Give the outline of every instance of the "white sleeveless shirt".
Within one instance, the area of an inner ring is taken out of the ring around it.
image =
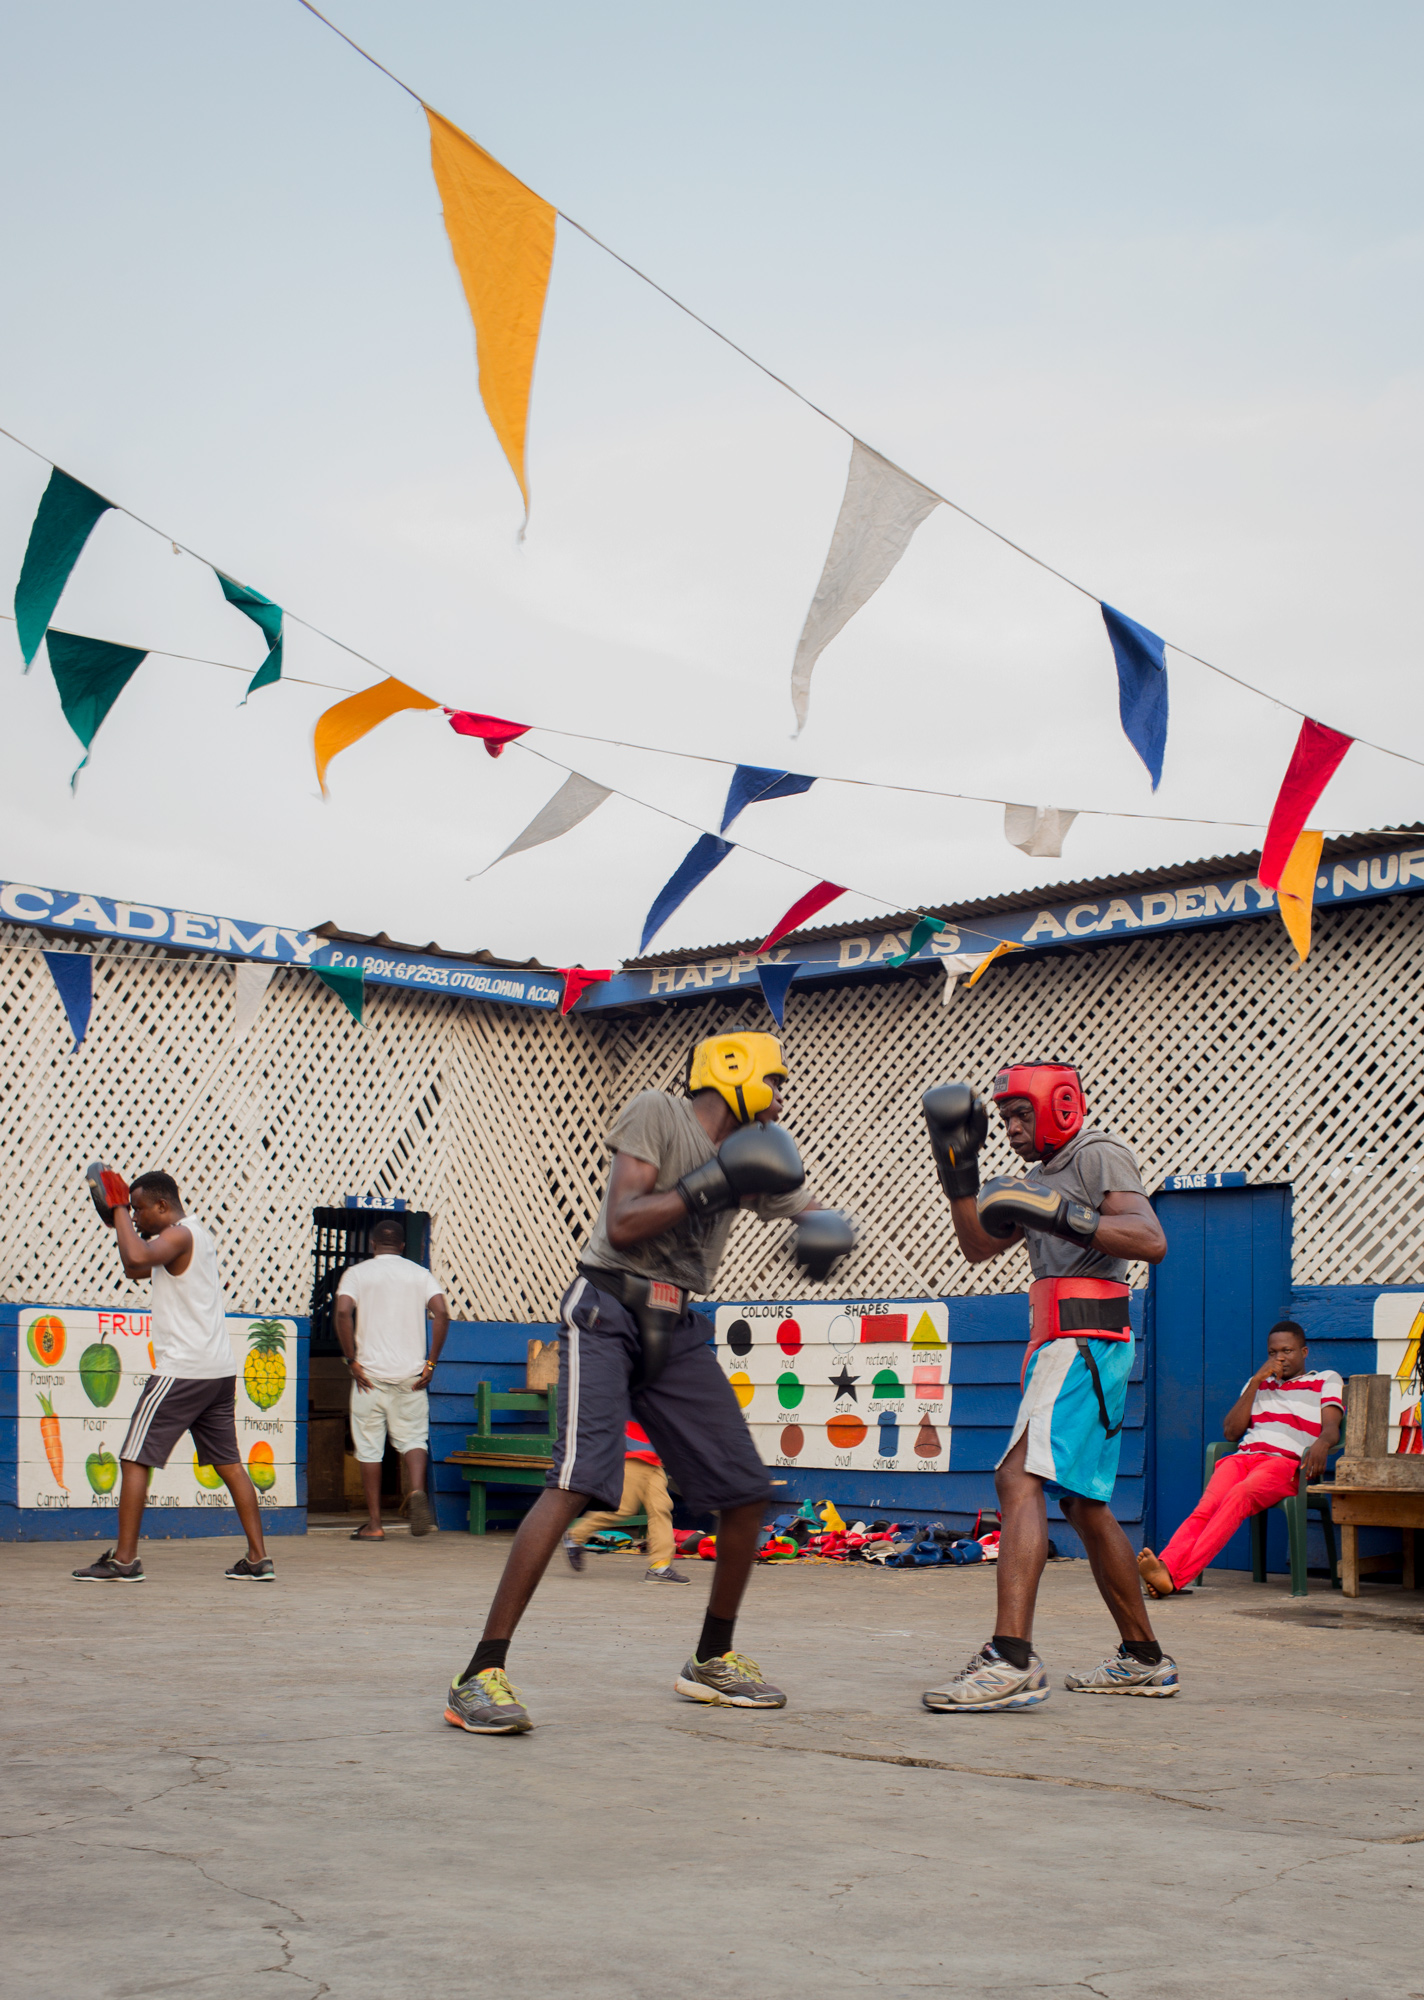
[[[186,1214],[180,1219],[191,1235],[193,1247],[187,1269],[178,1277],[162,1266],[153,1269],[151,1334],[157,1374],[186,1379],[216,1379],[237,1374],[237,1368],[226,1323],[223,1289],[212,1235],[192,1214]]]

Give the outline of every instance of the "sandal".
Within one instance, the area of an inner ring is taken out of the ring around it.
[[[373,1542],[384,1541],[385,1537],[383,1530],[375,1534],[371,1534],[363,1528],[352,1533],[348,1539],[360,1542]]]

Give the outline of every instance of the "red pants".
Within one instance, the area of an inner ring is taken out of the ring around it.
[[[1219,1459],[1201,1499],[1160,1554],[1176,1588],[1183,1588],[1205,1569],[1245,1519],[1298,1492],[1300,1461],[1273,1453],[1238,1453]]]

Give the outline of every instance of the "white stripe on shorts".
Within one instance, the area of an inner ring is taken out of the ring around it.
[[[132,1417],[128,1432],[120,1451],[120,1458],[132,1457],[144,1448],[149,1430],[162,1401],[179,1378],[154,1376],[150,1378],[141,1395]]]
[[[568,1340],[568,1406],[564,1414],[565,1458],[560,1470],[557,1486],[559,1490],[573,1490],[572,1479],[576,1458],[580,1376],[579,1329],[573,1318],[573,1312],[584,1290],[589,1288],[588,1281],[580,1276],[569,1289],[561,1303],[560,1316]]]

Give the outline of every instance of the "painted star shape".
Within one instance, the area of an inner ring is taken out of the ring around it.
[[[850,1375],[844,1363],[839,1373],[829,1378],[836,1391],[836,1401],[846,1397],[858,1402],[858,1393],[853,1384],[860,1378]]]

